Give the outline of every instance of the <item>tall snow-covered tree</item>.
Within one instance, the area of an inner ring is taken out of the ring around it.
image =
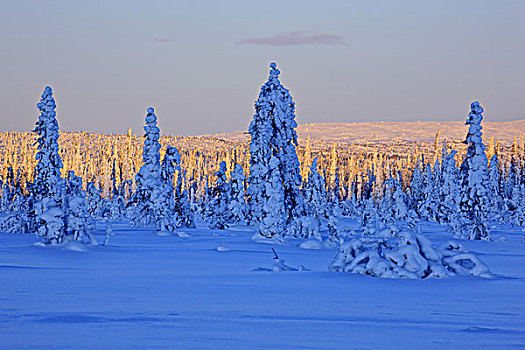
[[[91,223],[90,222],[91,218],[89,214],[88,207],[86,200],[86,193],[82,189],[82,179],[75,175],[74,171],[69,171],[68,175],[67,190],[67,230],[72,240],[81,241],[85,243],[90,243],[94,245],[98,244],[95,238],[90,232]]]
[[[161,163],[160,182],[159,190],[157,191],[158,195],[151,199],[153,199],[157,227],[162,231],[166,231],[173,232],[175,228],[175,223],[176,215],[175,211],[173,178],[176,168],[180,162],[180,155],[177,149],[168,145],[163,159]]]
[[[441,168],[440,183],[438,191],[437,220],[441,225],[448,224],[456,225],[456,218],[458,207],[457,199],[458,189],[458,177],[456,165],[454,158],[457,152],[453,150],[448,153],[448,149],[444,145]]]
[[[304,203],[299,189],[301,182],[299,163],[296,151],[297,141],[295,114],[295,105],[289,92],[279,81],[279,71],[275,63],[272,63],[268,81],[262,87],[258,99],[255,105],[256,112],[250,125],[249,132],[251,136],[250,145],[250,175],[248,179],[248,196],[250,208],[249,218],[251,223],[259,222],[265,203],[269,197],[265,192],[265,183],[269,178],[269,160],[272,156],[278,159],[283,192],[283,197],[286,216],[286,225],[292,227],[297,219],[305,213]]]
[[[315,218],[319,222],[320,219],[327,216],[328,205],[327,200],[327,193],[324,186],[325,182],[322,175],[318,172],[317,157],[313,159],[308,176],[308,180],[305,185],[304,192],[304,198],[306,206],[306,211],[307,215]]]
[[[61,180],[60,176],[63,165],[59,152],[59,146],[58,142],[59,136],[59,127],[55,110],[56,106],[51,87],[47,86],[43,93],[40,101],[37,106],[41,113],[33,131],[38,135],[37,144],[38,150],[36,156],[38,162],[35,171],[35,176],[32,188],[36,199],[40,199],[44,197],[53,196],[57,190],[57,185]]]
[[[321,239],[320,233],[321,219],[327,217],[330,210],[323,176],[318,172],[317,157],[313,159],[307,181],[304,188],[304,198],[306,206],[306,213],[311,220],[309,220],[309,225],[314,227],[311,229],[303,229],[301,233],[301,238],[312,238],[310,237]]]
[[[489,225],[489,207],[490,203],[488,195],[488,171],[487,167],[488,161],[485,152],[485,147],[482,141],[482,129],[481,125],[483,109],[478,102],[472,102],[471,109],[466,124],[469,125],[469,130],[465,141],[468,145],[467,153],[460,168],[460,179],[461,184],[459,196],[459,208],[461,216],[462,228],[455,233],[456,238],[479,240],[490,240]]]
[[[66,234],[66,220],[63,205],[65,182],[60,176],[62,165],[59,149],[58,141],[59,135],[59,127],[56,119],[55,104],[51,87],[47,86],[42,94],[41,99],[37,106],[40,111],[40,116],[33,131],[38,135],[37,144],[38,151],[36,157],[38,163],[35,169],[35,174],[34,183],[32,187],[33,195],[36,201],[34,206],[35,210],[35,226],[38,236],[42,237],[44,243],[49,244],[59,244],[64,241]]]
[[[224,229],[228,227],[228,221],[231,215],[229,209],[229,196],[231,192],[226,176],[226,164],[223,160],[219,166],[219,170],[214,174],[217,178],[215,184],[211,190],[211,197],[208,208],[209,212],[208,216],[211,220],[209,228]]]
[[[499,161],[498,154],[494,153],[490,159],[489,170],[488,169],[489,186],[488,186],[490,202],[490,218],[499,222],[504,220],[505,206],[503,188],[502,183],[502,179],[499,167]]]
[[[407,216],[408,212],[406,200],[406,194],[402,191],[401,176],[400,174],[398,179],[394,185],[394,191],[392,196],[394,203],[393,208],[394,218],[397,220],[404,220]]]
[[[186,175],[185,171],[181,169],[177,178],[177,183],[175,189],[175,202],[176,224],[177,228],[183,227],[188,228],[196,228],[194,214],[189,201],[188,191],[182,187],[185,181]]]
[[[230,196],[229,209],[231,214],[230,223],[237,224],[244,221],[246,217],[246,204],[245,199],[246,195],[245,190],[245,178],[242,167],[238,164],[235,164],[235,169],[231,172],[230,181],[231,194]]]
[[[160,150],[161,146],[159,142],[160,130],[157,126],[157,118],[152,107],[148,107],[145,119],[146,124],[144,130],[143,164],[135,178],[137,187],[133,200],[133,208],[131,212],[131,220],[134,225],[146,226],[155,223],[155,210],[153,201],[154,197],[160,186],[161,181]]]

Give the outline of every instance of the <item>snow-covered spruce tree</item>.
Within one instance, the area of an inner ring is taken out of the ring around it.
[[[175,205],[174,200],[174,193],[173,178],[176,168],[180,162],[180,155],[177,149],[171,146],[167,146],[165,154],[161,164],[160,181],[158,192],[158,196],[152,198],[155,215],[155,220],[157,227],[160,231],[174,232],[175,226],[176,214],[174,210]]]
[[[437,221],[437,205],[438,207],[437,189],[435,183],[435,177],[430,164],[426,164],[425,171],[423,177],[423,199],[420,203],[419,209],[418,211],[422,217],[429,221]],[[439,170],[439,168],[435,168],[437,173]]]
[[[377,210],[374,202],[372,196],[370,198],[362,200],[363,210],[362,208],[361,222],[362,232],[363,236],[372,236],[376,234],[379,228],[378,222],[379,218]]]
[[[340,206],[336,203],[331,203],[331,207],[328,213],[328,221],[327,225],[328,231],[328,244],[333,246],[337,246],[343,243],[345,241],[339,235],[339,228],[338,230],[339,219],[338,219],[341,215]]]
[[[456,165],[454,158],[457,152],[452,149],[449,154],[445,148],[442,158],[440,184],[438,192],[437,221],[442,225],[447,224],[451,225],[451,229],[454,230],[457,223],[457,218],[456,218],[458,209],[457,205],[458,183],[458,177]]]
[[[175,189],[175,203],[176,225],[177,228],[183,227],[188,228],[196,228],[194,214],[190,204],[187,190],[183,190],[183,183],[185,182],[186,172],[179,170],[179,176],[177,176],[177,183]]]
[[[51,87],[47,86],[42,94],[40,102],[36,105],[40,111],[40,116],[33,131],[38,135],[36,160],[38,161],[35,171],[34,183],[32,187],[33,195],[35,199],[34,211],[35,226],[38,237],[39,235],[45,244],[58,244],[64,241],[66,234],[66,221],[65,214],[63,210],[63,192],[65,185],[65,181],[59,177],[63,165],[59,153],[59,147],[58,143],[59,133],[59,127],[56,119],[55,104]]]
[[[488,171],[487,167],[488,161],[485,152],[485,147],[482,141],[481,125],[483,108],[476,102],[472,102],[471,109],[466,124],[469,125],[469,130],[465,141],[468,145],[467,153],[460,168],[460,178],[459,209],[461,216],[462,227],[454,233],[456,238],[478,240],[490,240],[489,225],[489,208],[490,202],[488,196]]]
[[[87,203],[88,211],[89,215],[93,218],[100,218],[103,216],[103,212],[105,208],[105,204],[103,199],[101,196],[101,191],[97,188],[93,182],[88,182],[86,187],[87,197]]]
[[[209,212],[208,217],[210,217],[210,228],[217,229],[224,229],[228,227],[228,221],[231,215],[229,209],[229,196],[231,192],[226,176],[226,164],[223,160],[219,166],[219,170],[214,174],[217,178],[215,184],[211,190],[211,198],[208,207]]]
[[[269,161],[269,168],[268,179],[265,183],[265,194],[267,198],[262,209],[262,219],[259,228],[259,234],[263,237],[281,239],[285,234],[286,220],[284,202],[284,193],[282,181],[282,177],[280,173],[280,164],[279,160],[276,156],[272,156]]]
[[[328,208],[327,193],[324,186],[324,180],[322,176],[318,171],[317,166],[317,156],[312,162],[308,176],[308,180],[305,184],[304,193],[304,198],[306,206],[306,214],[313,219],[317,230],[317,235],[320,239],[319,231],[321,218],[327,217]]]
[[[287,89],[282,86],[279,80],[279,71],[275,63],[272,63],[268,81],[262,86],[258,99],[255,105],[256,112],[250,125],[249,132],[251,136],[250,145],[250,174],[248,180],[249,222],[254,223],[260,222],[263,208],[269,197],[265,192],[265,182],[268,181],[270,171],[268,162],[273,155],[279,162],[280,175],[283,188],[283,197],[286,216],[286,226],[292,234],[300,235],[301,222],[297,219],[305,214],[304,203],[299,188],[301,184],[301,177],[299,171],[299,162],[296,151],[297,141],[295,114],[295,105]]]
[[[159,142],[160,131],[157,125],[157,119],[153,108],[149,107],[145,119],[146,124],[144,128],[145,133],[144,137],[143,158],[143,164],[138,173],[135,177],[137,188],[133,198],[130,217],[132,225],[146,226],[155,223],[155,212],[153,200],[160,185],[160,150],[161,146]]]
[[[231,216],[229,221],[234,224],[238,224],[245,221],[246,216],[245,187],[245,178],[242,167],[238,164],[235,164],[235,169],[231,172],[230,181],[231,193],[230,197],[229,208]]]
[[[408,211],[406,201],[406,196],[402,189],[401,180],[401,175],[399,175],[399,179],[395,182],[394,187],[394,191],[392,196],[394,203],[393,208],[394,218],[397,220],[403,220],[407,217]]]
[[[382,222],[387,225],[391,225],[395,223],[394,211],[394,207],[395,203],[394,200],[393,193],[395,186],[395,179],[391,177],[383,183],[384,189],[384,193],[382,198],[379,204],[379,209],[378,213],[380,217]]]
[[[490,218],[501,223],[504,219],[505,206],[503,188],[501,180],[501,174],[499,168],[499,159],[497,153],[494,153],[490,159],[490,162],[488,174],[489,180],[490,214]]]
[[[85,191],[82,190],[82,179],[75,175],[73,171],[70,171],[68,175],[67,192],[67,230],[72,240],[82,241],[84,243],[89,243],[96,246],[98,243],[93,235],[89,231],[91,218],[88,211]]]
[[[507,201],[507,219],[511,224],[513,226],[522,226],[525,222],[525,185],[520,185],[518,182],[513,188],[511,196]]]
[[[305,203],[306,216],[299,217],[292,227],[292,231],[296,237],[305,238],[303,239],[314,238],[322,240],[320,233],[321,218],[328,217],[329,205],[323,176],[318,172],[317,165],[317,158],[314,158],[311,164],[310,171],[308,174],[308,180],[304,183],[303,194],[305,198]]]
[[[423,190],[424,186],[423,181],[423,175],[421,169],[421,161],[422,160],[418,159],[415,165],[412,173],[412,177],[408,191],[409,195],[410,202],[409,209],[415,210],[419,214],[419,210],[424,199],[424,194]]]

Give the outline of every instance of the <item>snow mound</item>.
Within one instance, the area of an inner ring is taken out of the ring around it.
[[[252,241],[257,243],[272,244],[281,244],[284,242],[280,238],[276,236],[272,238],[268,238],[263,236],[259,233],[257,231],[252,237]]]
[[[289,271],[310,271],[307,269],[302,265],[295,267],[287,265],[283,259],[276,259],[272,268],[259,267],[253,270],[254,271],[270,271],[274,272]]]
[[[63,245],[63,247],[67,250],[71,251],[84,252],[88,251],[87,246],[87,245],[76,241],[72,241],[68,243]]]
[[[450,241],[436,250],[428,238],[420,235],[405,231],[400,233],[398,237],[390,239],[365,238],[355,239],[341,246],[339,251],[335,256],[329,267],[330,271],[341,271],[368,275],[376,277],[389,278],[399,278],[422,279],[430,277],[437,278],[444,278],[458,276],[475,276],[487,278],[493,277],[487,266],[482,263],[474,254],[470,253],[462,244]]]
[[[173,235],[168,231],[159,231],[158,233],[157,231],[157,236],[162,237],[168,237]]]
[[[312,239],[304,242],[299,245],[300,248],[305,249],[314,250],[318,250],[322,249],[322,246],[320,241],[316,239]]]
[[[173,232],[173,234],[179,237],[190,237],[190,235],[185,232],[177,230]]]

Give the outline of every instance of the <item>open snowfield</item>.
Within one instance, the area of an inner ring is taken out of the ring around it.
[[[154,229],[131,228],[123,222],[114,226],[116,235],[107,246],[72,245],[64,247],[34,245],[39,241],[34,235],[0,233],[0,349],[144,349],[149,348],[200,349],[525,349],[525,250],[521,230],[492,231],[494,242],[464,241],[465,245],[487,265],[495,275],[494,279],[473,278],[410,280],[373,278],[368,276],[327,271],[336,249],[306,250],[293,244],[273,246],[289,266],[303,265],[309,270],[294,272],[253,271],[260,267],[272,269],[272,245],[252,242],[253,231],[245,227],[233,227],[225,231],[207,229],[203,222],[197,228],[181,230],[189,237],[158,236]],[[436,224],[425,224],[422,232],[436,243],[450,239],[451,234]],[[104,223],[99,223],[96,233],[100,242],[104,241]],[[343,224],[357,228],[357,223],[348,221]]]

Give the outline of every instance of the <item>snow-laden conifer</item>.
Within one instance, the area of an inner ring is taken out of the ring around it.
[[[215,173],[216,179],[215,183],[210,192],[210,201],[208,207],[209,212],[208,217],[210,217],[210,228],[223,229],[228,228],[228,221],[231,215],[229,209],[229,196],[231,192],[226,176],[226,164],[223,160],[219,165],[219,170]]]
[[[264,193],[266,187],[265,183],[269,178],[269,160],[272,156],[277,158],[279,164],[287,226],[293,226],[296,219],[304,214],[304,203],[299,188],[301,184],[301,177],[299,173],[299,162],[296,151],[297,141],[295,114],[295,105],[287,89],[283,87],[279,80],[279,71],[275,63],[272,63],[268,81],[262,86],[258,99],[255,105],[256,112],[250,125],[249,132],[251,136],[250,145],[250,175],[248,179],[249,221],[255,224],[262,216],[263,208],[269,195]]]
[[[51,87],[47,86],[45,89],[37,106],[40,111],[40,116],[33,131],[38,135],[36,160],[38,161],[35,171],[34,183],[32,187],[33,195],[36,201],[34,206],[35,216],[35,226],[38,236],[42,237],[44,243],[49,244],[58,244],[64,241],[66,233],[66,220],[64,210],[64,201],[65,181],[60,178],[61,169],[63,165],[59,153],[59,147],[58,143],[59,133],[59,127],[56,119],[55,104]]]
[[[158,188],[155,192],[159,194],[152,199],[154,204],[155,220],[157,227],[161,231],[173,232],[175,228],[176,213],[175,212],[173,177],[176,169],[180,161],[180,155],[177,149],[168,145],[161,165],[159,189]]]
[[[231,214],[230,222],[234,224],[238,224],[245,221],[246,215],[246,204],[245,199],[246,195],[245,190],[245,178],[242,167],[238,164],[235,164],[235,168],[231,173],[230,180],[231,196],[230,194],[229,210]]]
[[[457,152],[452,149],[449,154],[445,145],[443,153],[441,168],[440,185],[438,191],[437,220],[440,224],[451,224],[455,225],[455,220],[454,216],[456,215],[458,209],[457,205],[458,183],[458,177],[456,165],[454,158]]]
[[[89,214],[88,207],[86,200],[86,193],[82,189],[82,179],[75,175],[74,171],[70,171],[68,175],[67,190],[67,211],[66,215],[67,219],[67,234],[70,235],[71,240],[81,241],[84,243],[89,243],[94,245],[98,244],[94,236],[89,231],[91,224],[90,222],[91,218]]]
[[[133,200],[133,209],[130,216],[133,224],[143,226],[154,224],[155,214],[153,200],[155,193],[160,187],[160,150],[161,146],[159,142],[160,130],[157,126],[157,118],[152,107],[148,107],[145,119],[146,124],[144,130],[143,164],[135,178],[137,187]]]
[[[60,181],[61,169],[63,167],[59,151],[59,146],[58,142],[59,136],[59,127],[55,110],[56,106],[51,87],[47,86],[43,93],[40,101],[37,106],[41,113],[33,131],[39,136],[36,142],[38,151],[36,155],[37,165],[35,169],[35,177],[32,189],[37,200],[46,197],[53,196],[57,191],[57,185]]]
[[[182,170],[179,170],[179,175],[177,178],[177,183],[175,189],[175,203],[176,225],[177,228],[183,227],[186,228],[194,228],[197,226],[195,224],[194,213],[190,203],[189,198],[188,191],[182,187],[186,177],[186,172]]]
[[[326,217],[328,209],[327,194],[324,185],[325,182],[322,175],[318,172],[317,157],[313,159],[308,176],[308,180],[305,184],[304,193],[304,198],[306,206],[306,214],[314,219],[319,227],[321,218]]]
[[[487,167],[488,161],[485,152],[485,147],[482,141],[481,125],[483,108],[476,102],[472,102],[471,109],[466,124],[469,125],[469,130],[465,141],[468,145],[467,153],[460,168],[460,178],[459,209],[461,214],[462,228],[454,233],[457,238],[480,240],[490,240],[489,225],[489,208],[490,202],[488,196],[488,171]]]
[[[405,220],[408,213],[406,195],[403,191],[400,177],[394,184],[394,191],[392,197],[394,202],[393,207],[393,212],[395,220]]]
[[[500,222],[504,220],[505,215],[505,211],[504,192],[502,184],[502,179],[499,167],[499,161],[498,154],[494,153],[490,159],[489,170],[488,169],[489,186],[488,186],[490,202],[490,219]]]

